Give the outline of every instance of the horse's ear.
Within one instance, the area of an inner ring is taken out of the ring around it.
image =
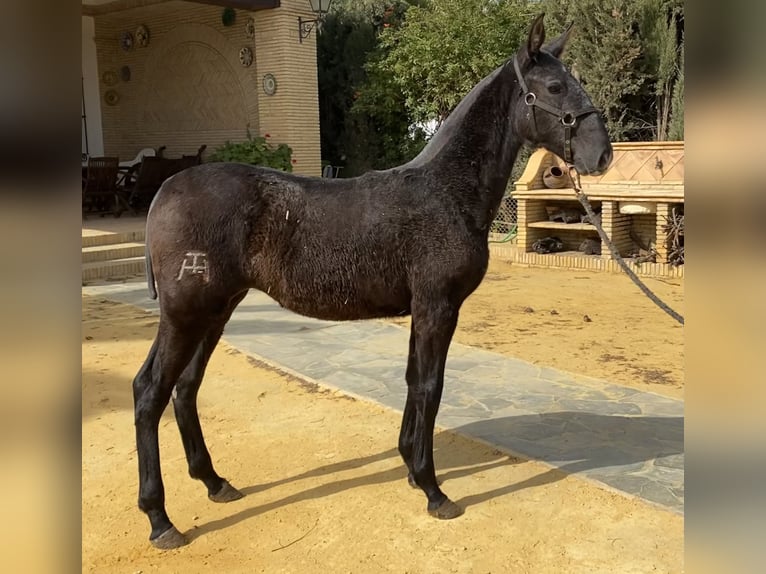
[[[543,21],[544,17],[544,13],[542,13],[533,21],[529,34],[527,44],[527,55],[531,60],[535,61],[545,40],[545,33]]]
[[[572,22],[561,35],[545,46],[544,49],[550,53],[555,57],[560,59],[561,56],[568,41],[574,26],[574,22]]]

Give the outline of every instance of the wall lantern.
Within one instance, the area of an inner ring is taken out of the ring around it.
[[[298,18],[299,30],[299,40],[302,44],[303,39],[308,37],[315,26],[319,29],[324,18],[327,14],[332,3],[332,0],[308,0],[312,11],[316,14],[317,18],[310,20],[306,20],[299,16]]]

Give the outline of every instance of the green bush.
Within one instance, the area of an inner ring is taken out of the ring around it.
[[[237,143],[227,142],[222,146],[217,148],[210,157],[210,161],[217,162],[236,162],[269,167],[285,171],[292,172],[292,149],[286,144],[271,145],[268,140],[269,135],[252,137],[248,129],[246,141]]]

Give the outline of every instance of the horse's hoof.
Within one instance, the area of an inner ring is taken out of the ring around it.
[[[446,520],[455,518],[463,514],[464,510],[459,506],[450,500],[447,499],[434,509],[430,509],[430,503],[428,511],[430,515],[440,519]]]
[[[185,536],[178,531],[173,525],[171,528],[170,528],[154,539],[150,539],[150,541],[154,547],[163,550],[167,550],[177,548],[186,545],[188,542]]]
[[[230,485],[232,484],[225,480],[223,485],[217,493],[208,495],[210,500],[219,503],[224,503],[234,501],[243,498],[244,494]]]

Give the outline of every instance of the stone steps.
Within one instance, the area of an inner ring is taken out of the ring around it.
[[[82,264],[82,282],[89,282],[103,280],[116,280],[144,276],[145,274],[145,259],[143,255],[139,257],[134,257],[104,261],[100,261]]]
[[[126,259],[144,256],[144,243],[134,242],[124,242],[126,243],[98,245],[82,248],[82,263],[90,263]]]
[[[114,233],[94,233],[82,236],[82,284],[101,281],[117,280],[135,277],[145,276],[145,267],[144,246],[145,230],[125,231]]]
[[[108,232],[97,232],[86,235],[82,235],[82,241],[81,245],[83,248],[107,245],[115,245],[123,243],[138,242],[143,243],[145,240],[145,229],[140,230],[126,231],[114,233]]]

